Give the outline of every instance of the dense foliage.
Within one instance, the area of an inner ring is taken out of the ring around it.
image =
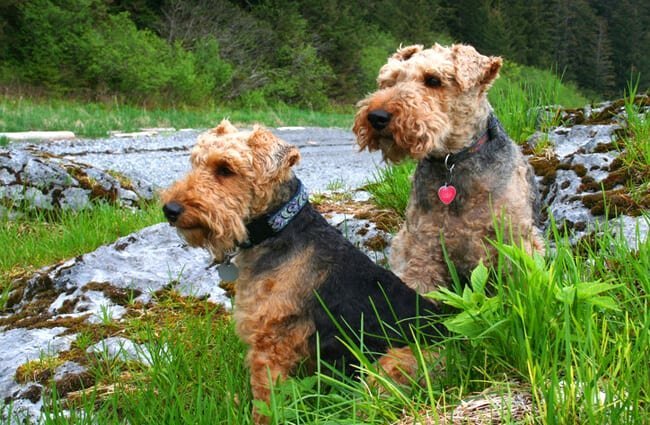
[[[463,41],[474,45],[483,53],[504,55],[509,60],[548,69],[554,67],[567,78],[600,97],[620,93],[633,73],[641,73],[641,91],[650,85],[650,58],[645,51],[650,43],[650,2],[639,0],[613,2],[554,0],[420,0],[300,1],[277,0],[243,1],[230,0],[6,0],[0,4],[0,84],[8,88],[27,87],[57,94],[71,94],[94,98],[118,95],[131,101],[151,103],[199,103],[207,100],[234,101],[246,106],[261,106],[270,101],[321,109],[332,101],[352,103],[374,88],[374,79],[380,65],[399,44]]]

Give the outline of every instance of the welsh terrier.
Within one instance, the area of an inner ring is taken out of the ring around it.
[[[225,119],[218,127],[201,135],[191,153],[192,171],[162,194],[164,215],[189,245],[208,248],[218,265],[222,280],[235,281],[234,319],[237,333],[249,347],[247,362],[250,369],[252,393],[255,399],[269,401],[271,384],[294,373],[301,362],[309,369],[316,357],[316,347],[320,346],[320,358],[352,373],[354,361],[345,345],[346,335],[362,346],[371,358],[380,357],[379,362],[387,374],[402,383],[405,375],[417,370],[417,364],[407,345],[412,337],[408,327],[419,326],[423,334],[433,337],[441,330],[424,316],[433,313],[436,306],[403,283],[391,272],[375,264],[349,242],[310,205],[306,190],[291,169],[301,159],[298,148],[279,139],[266,129],[256,127],[253,131],[239,131]],[[254,412],[255,421],[263,423],[266,419]]]
[[[504,236],[514,243],[522,243],[529,252],[545,250],[536,225],[539,219],[540,199],[532,170],[517,146],[510,140],[495,115],[487,99],[487,92],[498,75],[503,60],[499,57],[482,56],[471,46],[457,44],[446,48],[437,44],[427,50],[418,45],[400,48],[379,71],[378,90],[359,102],[353,129],[361,149],[381,150],[385,160],[395,163],[409,156],[418,161],[404,224],[394,239],[389,262],[392,270],[408,285],[422,294],[449,284],[450,278],[444,250],[462,277],[467,277],[481,259],[487,262],[494,257],[494,249],[486,239],[495,239],[495,223],[503,216]]]

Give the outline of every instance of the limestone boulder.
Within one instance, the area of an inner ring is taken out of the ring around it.
[[[127,207],[135,207],[144,201],[152,199],[153,195],[152,188],[127,178],[117,172],[105,171],[90,165],[38,150],[29,145],[0,150],[0,215],[16,214],[16,210],[26,211],[61,210],[69,209],[76,210],[92,207],[94,203],[101,201],[114,203]],[[20,209],[13,209],[17,205]]]

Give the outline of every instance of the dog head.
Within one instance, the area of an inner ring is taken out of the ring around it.
[[[209,249],[217,262],[221,262],[226,251],[230,250],[247,239],[246,224],[254,218],[264,213],[274,203],[277,188],[293,176],[291,168],[301,159],[298,148],[279,139],[266,129],[257,126],[251,131],[239,131],[228,121],[224,119],[218,127],[200,135],[191,153],[190,159],[192,168],[188,174],[162,193],[163,210],[168,221],[191,246],[200,246]]]
[[[381,150],[385,160],[396,162],[406,157],[421,159],[430,155],[441,156],[461,150],[485,122],[490,111],[486,96],[487,91],[497,76],[502,63],[501,58],[481,55],[473,47],[460,44],[444,47],[437,44],[426,50],[420,45],[400,48],[379,71],[378,90],[359,102],[353,127],[360,149]]]

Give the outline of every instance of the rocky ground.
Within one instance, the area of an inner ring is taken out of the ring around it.
[[[150,306],[163,295],[173,292],[229,307],[228,288],[222,288],[206,252],[186,247],[167,224],[157,224],[79,257],[43,268],[33,275],[16,280],[6,309],[0,313],[0,404],[13,402],[14,413],[37,419],[42,405],[42,395],[53,383],[62,397],[93,384],[83,359],[87,353],[100,352],[113,357],[148,363],[151,355],[144,347],[113,332],[102,332],[82,353],[74,342],[83,331],[86,335],[96,325],[118,323],[145,306]],[[187,171],[189,150],[199,132],[193,130],[154,134],[133,138],[116,137],[103,140],[72,140],[14,144],[0,152],[0,204],[25,203],[36,208],[80,208],[100,199],[116,201],[131,209],[151,198],[156,190],[169,184]],[[594,224],[608,222],[622,232],[634,248],[638,235],[648,235],[648,222],[639,215],[650,207],[650,195],[630,196],[626,184],[634,178],[621,167],[619,138],[624,129],[618,119],[620,108],[595,124],[588,121],[599,116],[604,108],[567,112],[565,126],[534,135],[524,147],[538,176],[548,213],[570,229],[574,241],[593,233]],[[296,172],[310,190],[313,201],[329,220],[376,261],[383,262],[389,249],[390,232],[399,226],[399,216],[373,207],[366,192],[351,190],[363,186],[372,176],[380,162],[380,154],[357,153],[351,132],[335,129],[294,128],[275,130],[280,137],[299,146],[303,158]],[[43,358],[54,359],[39,373],[25,373],[32,361]],[[601,184],[617,202],[605,219]]]

